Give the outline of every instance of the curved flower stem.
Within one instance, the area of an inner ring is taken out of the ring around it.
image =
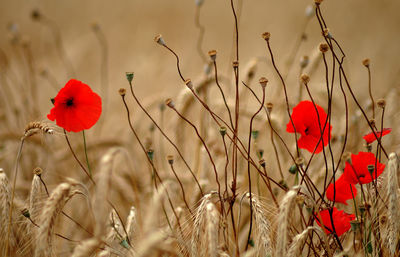
[[[63,129],[64,134],[69,148],[74,158],[78,163],[79,165],[91,181],[95,186],[96,184],[94,180],[93,180],[91,176],[81,162],[77,157],[73,149],[72,148],[72,147],[69,140],[65,129]]]
[[[83,129],[82,132],[83,137],[84,149],[85,157],[86,161],[88,170],[90,177],[92,177],[92,174],[90,164],[88,159],[87,148],[86,139],[85,132]]]
[[[9,219],[7,231],[7,236],[5,248],[5,256],[9,255],[8,254],[9,240],[11,231],[12,221],[13,203],[15,195],[16,181],[17,176],[18,172],[19,162],[22,152],[22,150],[24,143],[25,137],[22,137],[21,140],[20,146],[18,151],[17,156],[15,167],[14,175],[12,192],[11,197],[9,212]]]
[[[250,165],[250,161],[248,161],[247,170],[249,188],[250,208],[250,220],[249,229],[246,246],[245,248],[246,250],[248,249],[248,245],[251,237],[252,226],[253,220],[253,214],[252,195],[252,187],[251,178]],[[259,112],[263,109],[265,100],[265,88],[263,85],[262,90],[263,92],[262,101],[259,108],[254,114],[251,118],[250,123],[249,135],[248,142],[248,148],[247,155],[248,153],[247,159],[250,159],[251,147],[251,137],[253,121]]]

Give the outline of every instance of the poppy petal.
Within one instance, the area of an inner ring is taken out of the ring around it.
[[[343,210],[340,211],[335,207],[334,206],[332,210],[327,209],[320,212],[315,214],[317,224],[322,228],[323,228],[326,234],[330,234],[335,230],[337,236],[340,236],[346,232],[351,228],[350,221],[354,220],[356,215],[352,214],[348,214],[343,211]],[[322,224],[320,220],[320,218],[322,220]],[[334,226],[334,230],[332,224],[332,222]],[[332,216],[331,214],[330,212],[332,212]]]
[[[375,134],[372,132],[364,136],[363,135],[363,139],[367,142],[365,143],[370,144],[376,140]],[[390,133],[393,130],[390,128],[385,128],[381,131],[377,131],[376,134],[378,138],[382,137]]]
[[[331,183],[328,187],[326,191],[327,198],[331,201],[342,203],[346,205],[347,205],[347,200],[351,199],[357,195],[357,190],[354,184],[351,183],[347,180],[345,175],[342,175],[340,178],[335,181],[335,183]]]
[[[322,107],[319,106],[310,101],[301,101],[298,105],[294,107],[291,116],[292,120],[287,123],[286,131],[293,134],[295,130],[302,136],[298,140],[298,146],[303,149],[305,149],[312,153],[315,148],[315,153],[319,153],[322,151],[323,147],[327,145],[330,133],[332,128],[327,122],[327,115]],[[323,142],[318,143],[322,133],[323,137]],[[325,129],[323,131],[324,125]],[[327,127],[330,129],[325,128]]]
[[[54,100],[54,106],[48,115],[49,120],[56,120],[57,125],[63,128],[67,131],[78,132],[92,127],[99,119],[102,111],[102,102],[100,96],[93,92],[89,86],[75,79],[71,79],[66,84],[58,93]]]

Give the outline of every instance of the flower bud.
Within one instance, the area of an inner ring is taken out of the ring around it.
[[[215,50],[210,50],[208,53],[208,54],[212,61],[215,61],[216,59],[217,51]]]
[[[385,108],[386,104],[386,103],[385,99],[379,99],[377,102],[377,106],[383,109]]]
[[[273,108],[273,103],[269,102],[266,104],[267,111],[270,113],[272,112]]]
[[[314,0],[314,1],[316,5],[320,5],[323,1],[324,0]]]
[[[226,134],[226,130],[227,131],[226,127],[222,126],[221,126],[219,130],[220,134],[223,136],[227,135]]]
[[[43,172],[43,171],[40,167],[36,167],[35,169],[34,167],[33,173],[38,176],[40,176]]]
[[[163,39],[161,34],[157,35],[154,39],[155,42],[163,46],[164,46],[166,45],[164,39]]]
[[[124,88],[120,88],[118,91],[121,96],[125,96],[126,94],[126,89]]]
[[[239,64],[240,63],[236,60],[232,62],[232,67],[234,68],[238,68]]]
[[[165,102],[165,103],[168,107],[172,108],[176,107],[174,105],[174,101],[173,103],[172,99],[168,98]]]
[[[174,156],[172,155],[168,155],[167,158],[168,163],[171,165],[174,163]]]
[[[186,86],[191,90],[193,90],[193,84],[191,80],[192,79],[186,79],[185,82]]]
[[[266,87],[268,81],[269,80],[264,77],[261,77],[259,80],[260,85],[264,88]]]
[[[126,77],[129,83],[131,83],[134,77],[134,73],[132,72],[126,72]]]
[[[363,60],[362,63],[365,67],[369,67],[370,63],[370,59],[367,58]]]
[[[21,212],[22,215],[27,218],[30,218],[30,213],[28,209],[26,208],[24,208]]]
[[[306,68],[309,63],[309,57],[307,56],[303,56],[302,58],[301,56],[300,63],[300,67],[304,69],[305,68]]]
[[[271,33],[270,35],[270,32],[265,32],[262,34],[262,38],[266,41],[269,41]]]
[[[323,53],[327,52],[329,49],[329,48],[328,44],[324,43],[321,43],[319,46],[319,50]]]
[[[302,74],[300,77],[301,82],[305,83],[303,84],[308,84],[310,80],[310,77],[306,74]]]

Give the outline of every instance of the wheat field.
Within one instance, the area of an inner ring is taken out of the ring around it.
[[[291,0],[286,1],[200,0],[142,1],[138,0],[102,1],[4,1],[0,2],[1,39],[0,50],[0,256],[194,256],[400,256],[399,124],[400,70],[399,51],[400,2],[393,0],[369,1]],[[69,84],[85,89],[84,100],[77,89],[61,103]]]

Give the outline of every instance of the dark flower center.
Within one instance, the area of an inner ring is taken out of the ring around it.
[[[309,130],[308,126],[305,130],[305,134],[307,135]]]
[[[73,98],[69,98],[68,100],[67,98],[66,105],[66,106],[70,107],[71,106],[74,104]]]

